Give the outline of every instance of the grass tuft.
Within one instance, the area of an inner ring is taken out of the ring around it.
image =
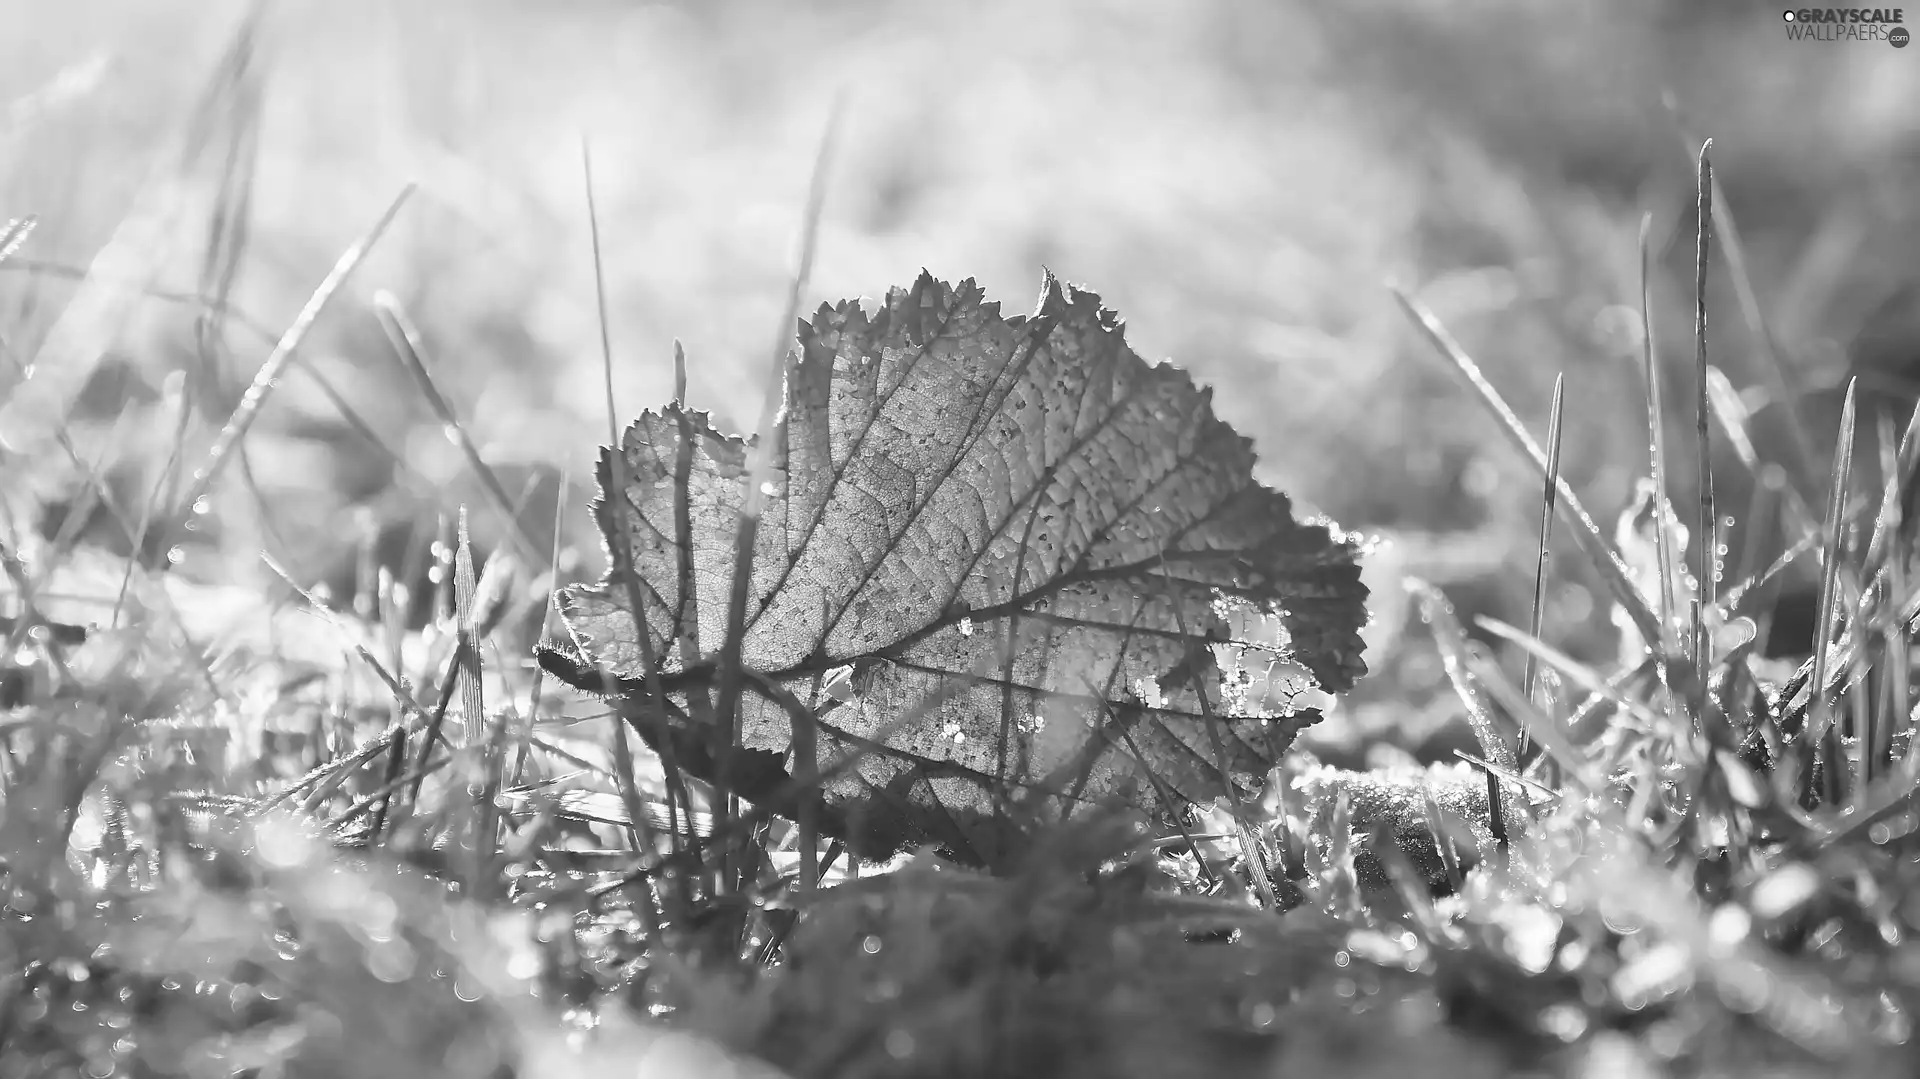
[[[606,701],[552,698],[512,633],[572,570],[559,521],[544,552],[428,371],[418,333],[390,296],[373,304],[390,342],[516,538],[482,560],[463,504],[397,572],[357,530],[363,573],[345,606],[261,555],[300,602],[271,610],[251,593],[207,633],[214,587],[140,568],[147,530],[179,524],[179,505],[124,514],[97,458],[68,449],[89,493],[66,521],[103,506],[131,539],[122,564],[88,577],[77,524],[0,544],[10,607],[0,754],[0,1074],[517,1076],[609,1073],[831,1076],[1420,1074],[1425,1075],[1907,1075],[1917,1068],[1920,774],[1912,708],[1916,424],[1869,412],[1877,452],[1855,461],[1861,402],[1849,384],[1819,521],[1766,457],[1733,376],[1707,363],[1710,237],[1742,294],[1750,291],[1706,148],[1698,157],[1695,300],[1693,572],[1669,468],[1647,228],[1639,236],[1646,450],[1642,497],[1607,538],[1565,474],[1566,378],[1555,380],[1544,447],[1433,314],[1404,293],[1400,304],[1543,480],[1527,628],[1460,615],[1438,587],[1408,579],[1477,752],[1429,765],[1376,745],[1365,769],[1337,767],[1296,749],[1266,776],[1232,776],[1214,739],[1224,797],[1176,820],[1095,808],[1037,826],[980,872],[916,851],[874,866],[820,836],[818,795],[859,768],[874,746],[824,753],[836,701],[820,712],[742,661],[758,509],[782,435],[777,406],[763,414],[739,518],[722,660],[699,678],[664,675],[658,625],[636,625],[644,667],[632,686],[606,676]],[[731,717],[746,695],[785,711],[795,734],[784,783],[755,805],[692,781],[677,755],[764,752],[675,734],[701,708]],[[1600,577],[1627,636],[1615,662],[1564,647],[1550,606],[1556,514]],[[188,492],[188,509],[213,487],[315,319],[393,219],[399,200],[346,256],[276,346]],[[1818,620],[1806,655],[1766,658],[1763,600],[1785,567],[1812,554],[1821,563]],[[1724,589],[1712,420],[1761,493],[1747,510],[1748,566]],[[582,146],[610,442],[603,483],[628,489],[591,156]],[[816,164],[774,375],[777,384],[812,265],[835,128]],[[626,533],[613,529],[606,546],[634,611],[685,618],[646,604]],[[241,236],[227,231],[203,286],[224,311]],[[879,739],[914,730],[957,684],[890,718]],[[687,417],[685,353],[675,344],[672,412]],[[82,626],[66,606],[80,587],[109,619]],[[1519,648],[1525,671],[1516,682],[1488,646]],[[1112,707],[1104,721],[1138,753],[1137,731]],[[0,234],[0,258],[25,237],[17,222]],[[1010,657],[987,655],[972,674],[987,679]],[[426,624],[406,618],[424,580]]]

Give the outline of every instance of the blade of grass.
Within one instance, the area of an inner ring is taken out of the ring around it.
[[[1773,537],[1770,531],[1777,493],[1775,489],[1757,483],[1752,489],[1748,509],[1742,520],[1749,522],[1739,568],[1734,578],[1736,583],[1723,596],[1719,613],[1720,620],[1726,621],[1738,615],[1750,590],[1761,585],[1761,571],[1757,563],[1765,546]],[[1771,604],[1760,604],[1751,616],[1756,626],[1755,653],[1765,656],[1774,616]]]
[[[1763,571],[1729,590],[1722,602],[1720,616],[1727,617],[1744,602],[1746,595],[1778,578],[1797,558],[1811,552],[1817,560],[1823,557],[1823,529],[1818,526],[1804,534],[1770,563]],[[1842,515],[1842,523],[1851,524],[1868,506],[1866,500],[1855,498],[1844,508]]]
[[[1794,370],[1784,359],[1762,309],[1748,269],[1744,246],[1732,211],[1716,176],[1707,176],[1708,198],[1720,207],[1712,221],[1735,292],[1736,301],[1751,340],[1761,356],[1766,373],[1773,381],[1784,415],[1797,470],[1802,478],[1811,478],[1815,456],[1813,439],[1796,406],[1804,391]],[[1665,94],[1662,99],[1690,158],[1695,144],[1673,95]]]
[[[268,555],[262,553],[260,561],[307,603],[312,612],[322,618],[375,673],[392,693],[414,710],[421,710],[409,691],[366,647],[341,621],[328,605],[307,589],[297,584],[288,572]]]
[[[658,847],[652,829],[649,813],[637,787],[634,759],[628,741],[623,717],[615,713],[612,717],[612,744],[616,787],[628,817],[626,826],[634,851],[643,855],[658,854]],[[658,907],[658,897],[649,889],[643,889],[632,905],[636,908],[649,941],[659,940],[661,912]],[[683,804],[688,831],[692,840],[697,842],[699,834],[692,805]],[[680,817],[675,808],[674,797],[670,792],[667,807],[667,825],[671,830],[679,827]]]
[[[127,280],[146,281],[156,277],[178,247],[191,186],[174,154],[167,154],[141,187],[125,217],[90,262],[87,273],[26,365],[29,375],[12,387],[0,410],[0,444],[26,458],[37,454],[70,414],[71,407],[132,316],[139,294],[118,284]],[[24,230],[10,225],[8,236],[15,245],[26,236]]]
[[[440,487],[428,482],[415,465],[388,444],[331,380],[301,354],[296,353],[289,368],[306,376],[335,409],[343,421],[405,479],[416,494],[430,501],[443,495]],[[134,282],[120,282],[121,286],[138,291],[146,298],[195,308],[198,313],[221,318],[271,348],[278,340],[278,333],[231,302],[194,294],[167,290]],[[151,489],[139,532],[143,538],[156,506],[164,502],[161,496],[167,487],[166,476],[172,472],[183,450],[190,411],[183,406],[176,412],[178,431],[172,452]],[[0,269],[10,269],[73,280],[85,280],[87,271],[71,266],[28,259],[19,259],[0,264]],[[170,399],[181,395],[169,387],[162,396]]]
[[[1834,456],[1834,463],[1823,538],[1824,554],[1814,644],[1812,694],[1809,700],[1809,722],[1806,744],[1820,755],[1830,719],[1828,696],[1825,692],[1828,671],[1832,668],[1834,627],[1840,600],[1838,582],[1843,525],[1842,512],[1850,484],[1856,417],[1855,383],[1850,382],[1844,401]]]
[[[1785,686],[1783,711],[1790,714],[1810,711],[1815,686],[1820,685],[1813,677],[1816,656],[1808,659]],[[1824,692],[1831,693],[1850,681],[1843,676],[1848,673],[1857,673],[1860,669],[1854,658],[1856,651],[1848,634],[1836,645],[1824,679]],[[1898,624],[1907,625],[1920,618],[1920,586],[1910,585],[1908,593],[1896,607]]]
[[[1708,367],[1709,404],[1737,458],[1752,476],[1757,486],[1780,495],[1788,525],[1796,535],[1818,531],[1819,524],[1797,487],[1786,480],[1784,472],[1778,466],[1761,460],[1750,433],[1751,415],[1730,379],[1716,367]]]
[[[449,626],[452,613],[453,601],[451,578],[455,553],[454,523],[445,512],[436,514],[435,539],[428,549],[429,568],[428,572],[430,609],[430,625],[436,630],[443,630]]]
[[[809,773],[795,772],[748,815],[715,824],[708,847],[737,842],[780,811],[779,807],[818,791],[822,785],[848,773],[896,732],[914,727],[948,700],[993,669],[995,657],[990,654],[977,661],[966,675],[940,680],[936,689],[913,707],[893,717],[855,747]],[[742,679],[755,691],[787,711],[792,722],[804,722],[798,716],[806,706],[780,684],[751,668],[742,668]],[[635,880],[686,862],[685,854],[673,854],[640,866],[621,880],[591,893],[595,898],[623,887]],[[572,658],[548,649],[540,654],[543,662],[573,664]],[[611,688],[620,682],[611,676],[605,676]],[[565,671],[558,672],[563,679],[569,676]]]
[[[1558,494],[1557,505],[1570,526],[1574,540],[1599,571],[1614,600],[1628,613],[1646,641],[1653,642],[1664,640],[1657,618],[1633,584],[1627,568],[1563,477],[1555,484]],[[1431,345],[1465,378],[1485,406],[1492,412],[1506,434],[1544,476],[1549,466],[1546,454],[1493,385],[1432,313],[1401,289],[1394,288],[1394,296]]]
[[[1666,468],[1665,414],[1653,322],[1650,245],[1651,213],[1642,216],[1638,237],[1640,268],[1643,372],[1646,383],[1650,473],[1655,489],[1656,504],[1654,516],[1657,570],[1660,578],[1656,599],[1661,630],[1660,647],[1656,650],[1657,670],[1663,683],[1669,682],[1665,657],[1674,654],[1673,632],[1675,608],[1673,556],[1677,549],[1667,509],[1671,504]],[[1670,683],[1665,689],[1671,694]]]
[[[1605,776],[1559,725],[1529,702],[1502,674],[1497,664],[1488,661],[1469,659],[1478,681],[1509,713],[1560,766],[1563,774],[1589,795],[1602,794],[1607,789]]]
[[[1159,775],[1144,764],[1147,759],[1126,725],[1114,713],[1109,699],[1092,681],[1083,676],[1082,681],[1092,698],[1098,702],[1103,712],[1105,722],[1120,733],[1136,761],[1142,764],[1142,772],[1154,788],[1163,805],[1173,807],[1181,804]],[[1196,837],[1189,829],[1184,811],[1171,813],[1182,839],[1193,853],[1197,870],[1204,883],[1210,888],[1216,884],[1212,870],[1197,844]]]
[[[416,753],[415,772],[424,774],[436,743],[445,745],[450,753],[456,750],[444,733],[445,721],[455,691],[459,684],[467,649],[464,641],[458,641],[441,682],[434,709],[429,715],[424,735]],[[422,784],[417,780],[409,789],[409,802],[418,805]]]
[[[337,817],[328,822],[328,829],[337,834],[362,817],[372,812],[374,816],[366,836],[367,844],[370,848],[377,843],[382,830],[382,818],[387,814],[393,796],[405,787],[418,788],[427,778],[453,763],[453,757],[443,757],[429,762],[403,774],[390,771],[383,779],[381,785],[354,802]]]
[[[1560,472],[1564,403],[1564,372],[1556,376],[1551,400],[1548,443],[1549,460],[1542,499],[1538,551],[1531,618],[1531,633],[1537,640],[1541,635],[1544,616],[1545,593],[1555,498]],[[1487,777],[1490,802],[1493,812],[1496,837],[1504,847],[1506,835],[1499,805],[1498,780],[1490,770]],[[1526,658],[1522,689],[1530,700],[1535,699],[1536,683],[1536,659],[1530,651]],[[1523,731],[1519,755],[1523,758],[1527,755],[1528,747]]]
[[[395,725],[349,754],[320,764],[287,783],[284,787],[256,802],[251,812],[262,815],[279,807],[303,791],[314,790],[316,796],[302,800],[302,812],[312,812],[341,784],[352,770],[365,765],[381,754],[389,751],[394,740],[403,733],[404,726]]]
[[[80,282],[98,280],[150,300],[194,309],[195,313],[217,315],[269,347],[278,340],[279,331],[268,328],[264,322],[232,302],[198,293],[161,287],[141,279],[90,277],[88,268],[57,261],[32,258],[11,258],[0,262],[0,272],[19,273],[30,276]],[[0,230],[0,239],[6,234]]]
[[[739,741],[740,670],[755,546],[774,461],[774,443],[784,419],[785,371],[802,300],[810,278],[834,146],[842,112],[840,100],[836,99],[818,150],[810,180],[798,261],[767,368],[767,387],[747,466],[746,487],[737,523],[726,622],[726,638],[722,647],[716,697],[716,734],[725,740],[715,744],[723,788],[732,788],[732,749]]]
[[[1869,708],[1865,717],[1860,772],[1862,783],[1856,794],[1864,794],[1880,767],[1883,744],[1890,755],[1893,732],[1906,715],[1906,684],[1909,661],[1905,641],[1905,628],[1897,620],[1880,617],[1883,678],[1879,679],[1880,709]],[[1882,501],[1867,555],[1868,572],[1872,572],[1872,561],[1887,539],[1901,534],[1899,447],[1890,412],[1884,407],[1875,414],[1882,483]],[[1885,587],[1875,593],[1884,600],[1903,593],[1906,552],[1897,550],[1885,563]],[[1888,722],[1883,724],[1876,721],[1883,714]]]
[[[1861,835],[1874,824],[1897,812],[1908,808],[1916,790],[1920,790],[1920,756],[1910,755],[1877,784],[1877,789],[1871,790],[1835,815],[1820,821],[1810,838],[1810,846],[1830,846]]]
[[[1497,773],[1503,781],[1522,787],[1549,800],[1556,800],[1561,797],[1560,792],[1554,788],[1544,783],[1501,768],[1480,757],[1460,749],[1454,749],[1455,756],[1478,769]]]
[[[1522,648],[1528,656],[1537,658],[1566,676],[1588,693],[1604,696],[1625,712],[1656,729],[1660,726],[1660,720],[1646,705],[1612,684],[1590,667],[1577,661],[1542,641],[1535,635],[1530,635],[1507,623],[1487,616],[1479,616],[1476,621],[1483,629]]]
[[[360,265],[400,211],[415,187],[409,182],[391,202],[371,229],[343,253],[329,274],[317,288],[261,366],[241,400],[220,431],[205,463],[194,473],[184,497],[180,499],[173,513],[184,516],[212,487],[228,459],[248,430],[314,323]]]
[[[1707,276],[1709,271],[1711,223],[1713,218],[1711,147],[1710,138],[1700,148],[1697,166],[1697,223],[1695,282],[1695,327],[1697,474],[1699,513],[1696,535],[1696,591],[1692,606],[1692,639],[1689,651],[1694,668],[1694,722],[1704,729],[1708,723],[1710,646],[1707,613],[1717,601],[1719,569],[1718,544],[1719,531],[1714,502],[1708,368]]]
[[[1518,773],[1521,767],[1514,747],[1494,720],[1492,711],[1475,683],[1467,666],[1469,652],[1468,641],[1451,604],[1440,590],[1424,581],[1410,578],[1404,584],[1419,600],[1423,619],[1432,627],[1445,670],[1455,691],[1465,706],[1469,723],[1487,758],[1506,771]]]
[[[563,475],[557,488],[556,509],[553,523],[552,544],[547,575],[546,600],[537,639],[545,641],[549,637],[553,616],[557,610],[554,587],[558,583],[563,531],[562,526],[566,513],[569,484]],[[534,727],[538,720],[545,668],[535,662],[532,670],[525,728],[516,750],[515,760],[511,774],[511,781],[515,786],[522,782],[528,747]]]
[[[1502,763],[1499,773],[1516,774],[1521,770],[1519,762],[1529,743],[1524,730],[1519,731],[1519,749],[1515,750],[1493,722],[1492,714],[1465,664],[1469,646],[1451,605],[1439,590],[1426,582],[1409,578],[1404,585],[1419,598],[1423,618],[1432,628],[1449,681],[1466,708],[1470,726],[1487,755]],[[1499,846],[1504,850],[1509,840],[1506,808],[1497,771],[1485,768],[1489,810],[1489,828]],[[1532,658],[1528,655],[1527,684],[1533,686],[1534,671]]]
[[[613,387],[610,327],[606,301],[605,280],[590,145],[583,136],[581,146],[583,179],[594,272],[596,307],[600,334],[609,435],[609,475],[617,492],[627,491],[626,457]],[[616,573],[623,582],[635,620],[635,634],[640,646],[645,689],[656,710],[666,704],[650,628],[625,529],[609,528],[607,538]],[[660,731],[659,748],[668,781],[670,817],[679,811],[692,812],[672,739],[663,726]],[[691,910],[692,897],[683,881],[668,917],[677,924],[683,923],[682,913]],[[669,842],[676,857],[682,851],[682,831],[676,818],[669,829]],[[700,839],[689,826],[685,840],[699,862]]]
[[[387,646],[389,661],[396,672],[404,670],[403,644],[404,638],[404,617],[397,602],[396,583],[390,571],[382,565],[376,572],[376,606]],[[388,761],[387,774],[390,779],[397,775],[404,763],[407,751],[407,704],[398,695],[390,696],[389,719],[394,738]],[[376,841],[385,827],[391,807],[391,788],[384,796],[370,827],[369,841]]]
[[[1910,682],[1910,644],[1907,621],[1898,618],[1887,620],[1884,626],[1884,658],[1889,674],[1888,689],[1891,699],[1883,741],[1884,755],[1891,765],[1894,741],[1898,734],[1912,728],[1912,698]],[[1904,595],[1908,589],[1909,551],[1899,550],[1887,561],[1888,595]],[[1890,534],[1897,536],[1906,534],[1901,508],[1896,500]]]
[[[445,431],[459,448],[513,541],[518,545],[521,555],[531,562],[538,562],[538,544],[514,511],[513,503],[494,471],[485,460],[445,395],[441,393],[424,357],[423,339],[396,296],[382,289],[373,298],[376,315],[395,355],[435,414]]]
[[[484,900],[492,892],[493,876],[490,869],[496,852],[498,822],[493,801],[498,789],[499,768],[492,758],[493,742],[488,736],[484,694],[481,636],[476,608],[478,592],[466,506],[460,506],[455,571],[456,621],[458,638],[457,665],[460,672],[465,747],[481,752],[478,776],[469,775],[466,790],[475,815],[472,833],[467,837],[469,861],[469,894]]]
[[[23,246],[37,224],[37,218],[29,215],[19,219],[9,219],[4,229],[0,229],[0,264],[4,264]]]
[[[66,425],[63,421],[52,428],[52,438],[87,484],[87,491],[128,541],[130,550],[138,551],[145,527],[131,524],[106,481],[103,464],[90,464],[83,458]],[[190,657],[213,699],[222,699],[222,692],[205,660],[204,652],[193,639],[171,596],[163,588],[152,591],[152,598],[171,619],[186,648],[182,654]],[[120,609],[134,566],[130,561],[108,624],[117,626]],[[43,573],[50,577],[61,563],[57,556],[44,561]],[[124,412],[116,420],[116,429],[129,413]],[[120,444],[117,437],[109,440],[110,446]],[[56,543],[56,552],[66,550]],[[10,362],[14,359],[9,352],[7,358]],[[55,663],[62,662],[56,654]]]
[[[227,302],[247,249],[257,155],[261,94],[257,45],[264,4],[254,4],[220,66],[219,75],[189,143],[193,157],[218,144],[225,144],[224,160],[218,170],[197,288],[198,294],[211,297],[216,302],[199,307],[194,316],[195,362],[200,400],[209,402],[225,398],[223,372]],[[177,481],[169,464],[169,484]],[[224,107],[214,116],[215,103]]]
[[[1866,573],[1874,577],[1889,564],[1889,557],[1898,558],[1910,553],[1904,550],[1890,551],[1890,547],[1897,547],[1905,538],[1904,528],[1910,525],[1905,513],[1907,488],[1913,480],[1920,455],[1920,406],[1910,413],[1908,424],[1894,449],[1888,454],[1883,452],[1882,471],[1884,485],[1882,507],[1864,561]],[[1892,417],[1882,414],[1890,428]],[[1892,595],[1904,594],[1901,589],[1894,589]],[[1888,441],[1883,436],[1883,451]]]

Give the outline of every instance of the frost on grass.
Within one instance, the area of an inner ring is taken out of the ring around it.
[[[870,857],[932,841],[963,857],[990,862],[1010,819],[1060,815],[1088,802],[1116,801],[1151,810],[1221,794],[1224,774],[1262,775],[1316,715],[1223,684],[1221,658],[1247,672],[1279,658],[1333,693],[1360,676],[1365,596],[1352,539],[1295,519],[1287,496],[1254,482],[1252,444],[1211,413],[1210,394],[1169,364],[1147,365],[1126,345],[1118,318],[1093,295],[1047,278],[1035,315],[1005,317],[971,280],[952,286],[924,275],[870,312],[854,301],[823,307],[801,330],[786,373],[785,408],[751,570],[742,664],[788,690],[819,717],[819,761],[854,761],[819,784],[824,826]],[[674,405],[642,416],[623,436],[625,490],[615,491],[611,457],[602,452],[595,516],[608,542],[629,547],[653,654],[682,723],[697,715],[724,639],[750,442],[713,431],[705,414]],[[559,603],[580,655],[547,652],[549,668],[600,689],[594,665],[635,694],[644,669],[627,582],[611,579],[562,591]],[[762,783],[795,774],[790,711],[750,690],[741,706],[741,737]],[[1257,620],[1279,624],[1258,641],[1235,633]]]

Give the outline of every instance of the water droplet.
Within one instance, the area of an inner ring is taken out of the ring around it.
[[[914,1054],[916,1046],[914,1037],[908,1032],[902,1029],[894,1029],[888,1033],[885,1039],[885,1047],[888,1054],[896,1060],[907,1060]]]
[[[1745,940],[1751,930],[1752,919],[1745,908],[1735,903],[1728,903],[1716,910],[1709,922],[1710,933],[1716,944],[1731,948]]]
[[[1756,884],[1747,902],[1754,915],[1766,922],[1781,918],[1795,910],[1818,894],[1822,884],[1820,874],[1804,863],[1795,862],[1781,867]]]
[[[184,561],[184,552],[182,548],[176,546],[169,549],[166,556],[168,563],[177,565]]]
[[[869,934],[862,939],[861,946],[864,953],[871,955],[879,953],[882,947],[882,941],[879,936]]]
[[[1563,1003],[1547,1007],[1539,1013],[1538,1021],[1541,1028],[1549,1034],[1565,1042],[1575,1042],[1585,1033],[1588,1023],[1585,1013],[1576,1005]]]
[[[198,515],[210,513],[211,508],[211,503],[209,498],[205,496],[201,496],[192,504],[191,513]]]

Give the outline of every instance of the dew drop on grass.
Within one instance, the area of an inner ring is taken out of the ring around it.
[[[909,1032],[896,1028],[888,1033],[885,1040],[885,1047],[888,1054],[896,1060],[905,1060],[912,1057],[916,1048],[915,1038]]]
[[[415,968],[415,951],[403,941],[395,939],[377,947],[369,948],[364,962],[367,969],[376,979],[391,984],[396,984],[407,980],[413,975]]]
[[[169,549],[166,556],[169,563],[176,565],[180,564],[184,559],[184,552],[181,547],[176,546]]]
[[[1726,903],[1714,912],[1709,922],[1710,934],[1715,943],[1725,947],[1735,947],[1746,939],[1751,929],[1752,919],[1748,911],[1737,903]]]
[[[1755,885],[1749,899],[1749,907],[1756,916],[1769,921],[1783,917],[1813,898],[1823,886],[1820,875],[1807,864],[1796,862],[1781,867]]]
[[[1585,1012],[1576,1005],[1561,1003],[1549,1006],[1539,1013],[1538,1021],[1541,1028],[1550,1035],[1568,1043],[1578,1040],[1586,1031],[1588,1024]]]

